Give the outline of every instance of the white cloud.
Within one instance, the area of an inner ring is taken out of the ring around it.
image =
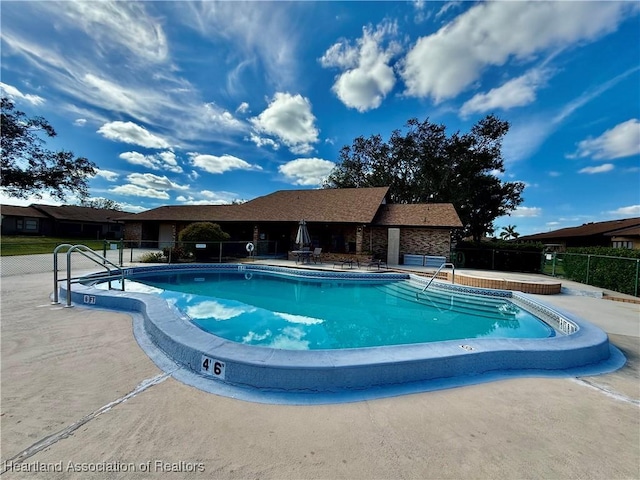
[[[209,128],[214,127],[224,130],[241,130],[245,128],[245,124],[234,117],[231,113],[211,102],[204,105],[205,119],[210,123]]]
[[[615,210],[607,212],[614,215],[618,215],[628,217],[640,216],[640,205],[630,205],[632,206],[621,207]]]
[[[72,1],[68,2],[51,2],[51,5],[43,5],[59,20],[67,20],[67,26],[76,29],[81,29],[96,42],[96,47],[102,51],[113,49],[125,50],[134,54],[138,60],[145,60],[151,62],[161,62],[166,60],[168,55],[168,46],[161,24],[147,13],[144,3],[134,3],[111,0],[103,0],[99,2]]]
[[[44,103],[45,99],[37,95],[29,94],[24,94],[19,90],[16,87],[0,82],[0,89],[3,95],[7,96],[13,100],[23,100],[36,106]]]
[[[150,188],[145,188],[135,185],[127,184],[110,189],[109,192],[127,196],[134,196],[154,198],[165,200],[168,200],[170,197],[166,191],[162,191]]]
[[[279,172],[283,174],[290,182],[297,185],[312,186],[321,185],[336,165],[332,162],[327,160],[316,158],[299,158],[278,167]]]
[[[510,217],[518,217],[522,218],[533,217],[539,217],[542,213],[542,209],[538,207],[527,207],[519,206],[521,207],[516,207],[516,209],[510,213]]]
[[[632,156],[640,154],[640,121],[637,119],[632,119],[619,124],[605,132],[597,138],[589,138],[580,142],[576,153],[568,157],[572,158],[581,158],[588,157],[599,160],[602,159],[608,160]]]
[[[613,170],[615,165],[608,163],[599,166],[591,167],[586,167],[578,171],[578,173],[593,174],[605,173]]]
[[[127,180],[132,184],[148,188],[160,190],[188,190],[190,185],[182,186],[170,180],[165,176],[160,176],[149,173],[135,173],[127,175]]]
[[[294,2],[176,2],[176,12],[186,25],[199,31],[201,35],[218,41],[222,40],[234,44],[234,51],[225,60],[230,65],[237,64],[241,68],[247,65],[247,59],[254,59],[265,70],[266,80],[277,88],[287,88],[294,85],[298,70],[296,49],[301,42],[300,34],[301,30],[297,24],[295,10],[300,7]]]
[[[115,181],[119,177],[118,173],[103,169],[96,169],[96,177],[101,177],[108,181]]]
[[[118,156],[129,163],[142,166],[155,170],[163,170],[175,173],[182,173],[183,169],[178,165],[175,153],[171,151],[167,151],[151,155],[145,155],[138,152],[131,151],[122,153]]]
[[[87,121],[85,118],[78,118],[74,122],[73,121],[74,125],[82,127],[86,125]]]
[[[307,153],[313,150],[312,144],[318,141],[319,132],[315,125],[316,118],[311,111],[311,104],[308,99],[299,94],[293,95],[281,92],[277,92],[265,110],[256,117],[251,118],[250,120],[257,132],[275,136],[286,145],[295,153]]]
[[[270,138],[266,137],[262,137],[252,132],[248,139],[245,136],[245,140],[251,140],[256,146],[261,147],[266,145],[271,146],[274,150],[278,150],[280,147],[279,143]]]
[[[103,125],[97,132],[101,134],[106,138],[112,140],[137,145],[148,148],[169,148],[169,144],[163,139],[151,133],[143,127],[131,122],[114,121]]]
[[[482,113],[492,111],[499,109],[504,110],[508,110],[515,107],[520,107],[533,103],[536,99],[536,93],[539,88],[544,85],[548,72],[538,69],[534,69],[519,77],[510,80],[499,87],[493,89],[486,93],[479,93],[463,104],[460,112],[462,116],[467,116],[473,113]]]
[[[182,195],[177,197],[176,200],[185,204],[192,205],[226,205],[237,199],[237,195],[233,193],[223,191],[215,192],[208,190],[201,190],[203,191],[186,196]]]
[[[356,41],[356,45],[352,46],[349,42],[339,42],[330,47],[320,59],[321,65],[326,68],[337,67],[346,71],[338,75],[334,84],[332,90],[345,105],[362,112],[379,107],[382,101],[395,85],[396,79],[393,69],[389,64],[394,56],[400,51],[399,43],[391,42],[386,50],[382,46],[385,38],[397,34],[397,24],[385,23],[378,26],[374,32],[371,28],[364,27],[362,37]]]
[[[477,81],[485,68],[489,66],[503,66],[512,59],[520,61],[532,58],[537,54],[552,49],[566,48],[582,42],[592,41],[614,30],[634,6],[629,2],[488,2],[474,6],[432,35],[420,38],[406,56],[400,73],[406,85],[405,95],[420,97],[432,97],[436,103],[456,96]]]
[[[220,174],[232,170],[261,170],[262,168],[258,165],[252,165],[241,159],[231,155],[224,155],[220,156],[201,154],[196,152],[192,152],[188,154],[191,159],[191,164],[209,173],[216,174]]]
[[[239,113],[245,113],[249,111],[249,105],[247,102],[243,102],[237,107],[236,112]]]

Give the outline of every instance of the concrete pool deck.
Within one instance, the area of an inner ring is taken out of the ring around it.
[[[338,405],[296,406],[251,403],[206,393],[183,384],[157,368],[137,344],[132,332],[132,318],[122,313],[50,305],[52,273],[3,276],[1,287],[1,454],[3,478],[276,478],[304,479],[489,478],[640,478],[640,305],[596,299],[599,289],[563,281],[573,293],[540,297],[543,301],[579,316],[608,332],[611,342],[627,356],[627,364],[613,373],[590,377],[568,378],[511,378],[445,390]]]

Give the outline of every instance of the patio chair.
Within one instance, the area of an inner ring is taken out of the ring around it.
[[[321,247],[316,247],[318,248],[315,248],[312,254],[312,258],[315,264],[316,263],[322,263],[322,257],[321,259],[322,249]]]
[[[360,267],[359,262],[357,258],[356,259],[350,258],[341,258],[343,259],[338,259],[334,265],[334,266],[341,265],[341,268],[344,268],[346,264],[347,266],[348,264],[349,268],[353,268],[353,264],[356,263],[357,267]]]
[[[388,269],[386,262],[383,260],[373,257],[367,261],[367,268],[373,267],[377,267],[379,269],[378,270],[383,266]]]

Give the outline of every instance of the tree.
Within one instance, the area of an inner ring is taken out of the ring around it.
[[[518,238],[520,234],[515,230],[517,226],[513,225],[509,225],[505,227],[502,227],[502,230],[500,234],[500,238],[504,240],[514,239]]]
[[[493,232],[493,220],[512,211],[522,202],[523,182],[502,182],[496,173],[504,173],[504,163],[501,152],[502,140],[510,128],[508,123],[490,115],[476,122],[469,133],[462,134],[457,132],[447,137],[445,126],[433,124],[427,119],[421,122],[414,118],[408,121],[406,134],[396,129],[386,143],[379,134],[367,138],[357,137],[351,146],[346,146],[341,149],[338,163],[324,184],[325,188],[336,188],[388,186],[390,203],[423,203],[430,202],[453,203],[465,228],[460,236],[472,236],[477,243],[487,232]]]
[[[75,157],[73,153],[65,150],[53,151],[44,148],[45,141],[39,136],[43,134],[51,138],[56,136],[56,132],[46,119],[39,117],[27,117],[25,113],[17,110],[10,99],[2,97],[1,102],[1,167],[0,186],[11,197],[25,198],[32,194],[40,198],[42,193],[46,192],[59,199],[65,199],[68,193],[75,193],[82,197],[87,197],[87,178],[95,174],[95,164],[83,157]]]
[[[81,206],[93,208],[98,209],[105,209],[122,211],[122,206],[117,202],[113,200],[100,197],[99,198],[89,199],[84,199],[80,200],[79,205]]]

